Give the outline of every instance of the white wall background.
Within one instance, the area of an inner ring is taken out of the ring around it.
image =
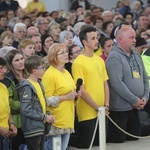
[[[20,6],[23,8],[25,8],[28,2],[33,1],[31,0],[16,0],[18,1]]]
[[[44,3],[47,9],[47,11],[51,12],[51,11],[55,10],[59,10],[64,9],[67,11],[69,10],[70,2],[70,0],[39,0],[42,1]],[[116,3],[119,1],[117,0],[88,0],[91,4],[95,4],[97,6],[103,7],[105,9],[110,9],[116,6]],[[25,8],[27,4],[27,2],[31,1],[33,0],[17,0],[22,8]],[[147,0],[141,0],[144,2],[144,6],[146,6],[147,2]],[[130,4],[132,4],[133,1],[136,1],[134,0],[130,0]]]
[[[116,6],[116,3],[119,1],[117,0],[89,0],[89,2],[92,2],[90,3],[97,5],[95,6],[99,6],[105,9],[110,9]],[[141,0],[144,2],[144,6],[146,6],[147,2],[147,0]],[[136,0],[130,0],[130,4],[131,4]]]

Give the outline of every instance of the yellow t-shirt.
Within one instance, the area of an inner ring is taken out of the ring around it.
[[[37,12],[45,12],[46,10],[45,6],[43,2],[30,2],[26,5],[28,6],[25,8],[26,13],[29,13],[35,9],[37,9]]]
[[[108,78],[106,70],[104,61],[98,56],[97,55],[93,55],[93,57],[88,57],[82,54],[77,57],[72,66],[72,72],[75,82],[76,82],[78,78],[82,78],[83,79],[83,83],[85,87],[85,89],[91,96],[96,103],[101,106],[104,106],[105,97],[104,88],[104,81],[108,80]],[[89,120],[97,117],[97,112],[81,98],[78,98],[77,105],[77,112],[79,121]]]
[[[0,84],[0,127],[3,127],[9,129],[8,121],[9,119],[10,114],[9,99],[9,94],[7,89],[5,85],[1,83]]]
[[[103,54],[102,48],[100,46],[99,49],[93,53],[99,56]]]
[[[64,95],[70,92],[75,90],[75,85],[73,80],[70,74],[66,69],[64,73],[63,73],[59,71],[52,66],[50,66],[46,71],[42,79],[43,87],[44,85],[45,93],[47,98],[53,96],[59,96]],[[58,106],[54,108],[54,107],[49,106],[47,109],[54,115],[56,120],[54,124],[53,125],[59,128],[65,129],[70,128],[74,128],[74,100],[69,100],[70,99],[60,102]]]
[[[43,114],[46,114],[46,102],[42,91],[41,87],[39,83],[29,79],[28,80],[34,87],[36,91],[37,95],[39,99],[43,110]]]

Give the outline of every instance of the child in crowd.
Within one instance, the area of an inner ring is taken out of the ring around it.
[[[52,115],[47,115],[46,112],[46,102],[43,88],[39,80],[43,75],[45,70],[43,66],[44,64],[43,59],[38,56],[34,55],[26,59],[25,63],[25,67],[26,69],[30,74],[29,78],[27,79],[22,80],[22,81],[19,87],[20,94],[21,108],[20,112],[21,114],[21,118],[22,128],[26,141],[27,146],[29,150],[44,150],[45,134],[45,123],[54,123],[55,119]]]
[[[8,46],[12,46],[14,38],[13,34],[12,33],[8,31],[5,31],[1,34],[0,39],[1,43],[1,47]]]
[[[31,56],[34,55],[35,55],[35,45],[34,41],[30,40],[32,39],[27,39],[27,38],[23,40],[22,40],[19,45],[20,52],[21,51],[22,51],[24,58],[25,59],[26,59]]]
[[[8,31],[5,31],[1,34],[0,39],[0,55],[1,57],[5,57],[8,52],[14,49],[16,49],[16,48],[12,46],[14,39],[14,38],[13,34]]]

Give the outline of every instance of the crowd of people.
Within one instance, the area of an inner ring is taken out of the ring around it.
[[[135,0],[131,5],[130,0],[121,0],[116,3],[116,7],[109,9],[104,9],[103,6],[99,7],[92,4],[87,0],[76,0],[70,1],[70,11],[60,10],[48,11],[42,2],[35,0],[28,3],[25,9],[21,8],[17,1],[9,0],[2,0],[0,3],[0,107],[0,150],[20,150],[22,146],[27,146],[27,150],[53,150],[53,141],[56,137],[61,139],[61,150],[69,149],[69,146],[80,148],[89,148],[92,140],[97,118],[99,107],[105,107],[106,113],[109,114],[113,121],[123,129],[131,134],[138,136],[150,135],[150,104],[149,100],[150,64],[150,6],[148,0],[146,8],[141,0]],[[136,140],[139,138],[134,138],[126,135],[109,121],[106,128],[107,132],[106,141],[113,143],[122,143],[128,140]],[[99,145],[99,133],[97,129],[93,145]],[[80,88],[76,88],[79,79],[82,80]]]

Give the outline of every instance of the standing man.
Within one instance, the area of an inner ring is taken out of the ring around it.
[[[82,78],[83,82],[83,84],[81,87],[81,96],[77,101],[77,112],[79,123],[79,142],[77,146],[79,148],[89,148],[92,139],[97,117],[97,113],[99,106],[106,106],[108,112],[109,102],[109,91],[107,82],[108,78],[105,67],[104,61],[98,56],[94,54],[94,50],[98,48],[98,37],[96,28],[86,25],[86,26],[82,28],[80,32],[79,37],[83,45],[84,49],[83,53],[78,56],[73,63],[72,69],[72,73],[75,81],[76,82],[78,78]],[[94,143],[95,145],[99,145],[99,140],[98,135],[97,133],[95,139]]]
[[[73,1],[72,1],[70,10],[77,10],[78,7],[81,6],[85,9],[83,10],[89,10],[90,8],[90,2],[89,4],[88,0],[75,0]]]
[[[123,129],[128,132],[134,135],[140,135],[140,125],[138,113],[138,110],[143,109],[149,97],[149,93],[148,80],[143,64],[142,60],[140,56],[137,52],[134,51],[136,42],[136,34],[132,27],[122,27],[117,33],[116,38],[118,45],[119,46],[115,47],[109,55],[106,62],[106,66],[109,78],[110,88],[110,116],[115,122],[118,125]],[[121,143],[125,141],[126,140],[137,140],[137,138],[133,138],[128,136],[118,129],[110,122],[108,124],[108,134],[107,141],[110,142],[117,143]]]
[[[0,12],[4,11],[4,12],[11,9],[12,10],[15,12],[15,10],[16,12],[19,7],[19,5],[18,1],[10,0],[3,0],[0,4]]]

